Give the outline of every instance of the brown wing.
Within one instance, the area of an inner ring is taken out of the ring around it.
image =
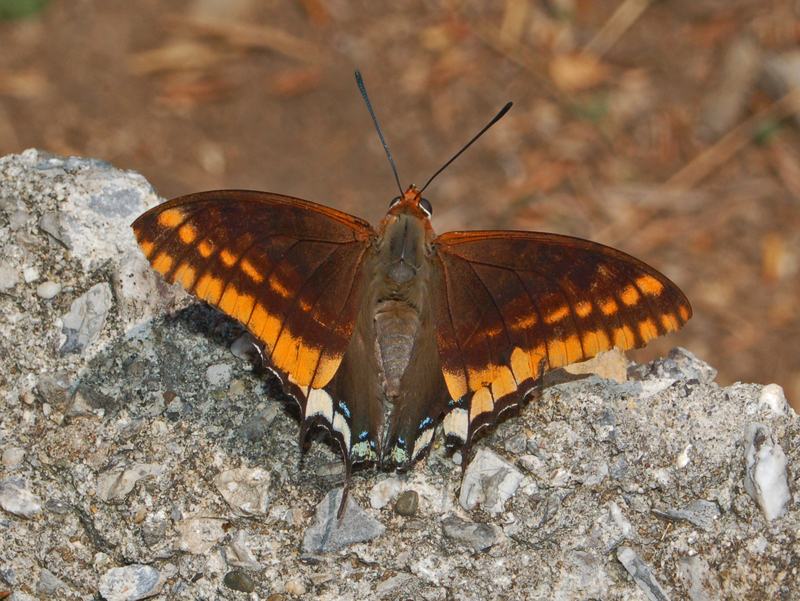
[[[375,233],[369,224],[355,217],[306,201],[268,193],[248,191],[212,191],[184,196],[150,209],[132,224],[136,238],[152,266],[170,282],[180,282],[187,290],[241,322],[264,343],[272,362],[305,411],[309,392],[323,388],[336,373],[350,338],[360,303],[359,288],[362,264]],[[330,411],[318,404],[314,407],[327,417]]]
[[[436,239],[438,263],[434,285],[437,297],[434,303],[437,343],[445,379],[452,400],[445,410],[444,427],[447,438],[467,446],[478,428],[494,422],[501,411],[522,401],[545,372],[592,357],[615,346],[623,350],[644,346],[649,340],[680,328],[691,316],[691,306],[681,290],[661,273],[627,254],[593,242],[565,236],[541,233],[491,232],[447,233]]]

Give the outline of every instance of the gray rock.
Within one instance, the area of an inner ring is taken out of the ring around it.
[[[38,224],[40,230],[44,232],[55,241],[70,250],[70,246],[61,226],[59,217],[56,213],[46,212],[40,218]]]
[[[493,546],[497,538],[495,531],[490,525],[486,524],[476,523],[461,519],[456,516],[450,516],[442,520],[442,532],[445,537],[460,544],[471,548],[477,551],[484,551]]]
[[[19,275],[18,270],[10,263],[6,261],[0,261],[0,292],[7,293],[14,289],[15,286],[21,281]]]
[[[106,601],[135,601],[153,596],[159,593],[166,581],[166,577],[160,574],[158,570],[150,566],[133,564],[128,566],[111,569],[101,577],[98,587],[100,593]]]
[[[53,573],[46,569],[42,569],[39,575],[39,579],[36,583],[35,588],[37,595],[45,597],[55,596],[59,589],[69,592],[69,586],[53,574]]]
[[[137,482],[144,479],[153,478],[161,475],[164,471],[164,467],[158,464],[135,464],[127,469],[119,468],[115,468],[99,475],[97,481],[97,496],[100,500],[105,502],[114,501],[122,499],[133,490]]]
[[[225,500],[236,512],[247,515],[258,514],[266,515],[271,495],[270,485],[271,481],[270,473],[262,468],[252,468],[242,467],[237,469],[223,471],[214,478],[214,485]]]
[[[41,511],[42,505],[41,499],[30,491],[29,484],[27,480],[21,476],[12,476],[0,481],[0,507],[6,511],[15,515],[26,518],[33,518]]]
[[[616,432],[617,420],[615,415],[610,409],[603,409],[591,424],[599,441],[608,442],[613,442],[616,437]]]
[[[654,574],[638,554],[631,547],[623,546],[619,546],[616,553],[617,558],[622,564],[642,590],[650,601],[669,601],[670,598],[659,582]]]
[[[43,401],[55,407],[61,407],[67,404],[69,397],[69,391],[72,384],[68,372],[59,371],[54,373],[45,375],[41,377],[37,385],[37,390]]]
[[[683,557],[678,563],[678,569],[677,578],[684,586],[691,601],[721,601],[722,597],[719,582],[709,565],[701,556],[696,555],[691,557]]]
[[[257,442],[264,439],[268,431],[269,426],[273,423],[278,414],[278,409],[276,405],[271,405],[261,411],[254,417],[240,426],[239,431],[243,437],[252,442]]]
[[[669,520],[682,521],[686,521],[708,532],[714,528],[720,516],[720,510],[716,503],[703,500],[699,500],[691,503],[682,509],[672,510],[653,510],[654,514]]]
[[[3,451],[2,458],[2,463],[5,468],[10,471],[13,471],[19,468],[24,460],[25,454],[25,450],[19,447],[8,447]]]
[[[324,554],[333,553],[354,544],[372,540],[384,534],[385,528],[382,524],[370,516],[348,495],[344,513],[341,519],[336,518],[342,498],[342,488],[331,490],[316,508],[315,522],[306,532],[303,539],[302,548],[303,553]]]
[[[491,513],[500,513],[504,511],[505,504],[516,491],[523,477],[522,473],[512,464],[489,449],[480,448],[468,466],[462,482],[459,501],[464,510],[471,510],[480,504],[483,509]]]
[[[391,476],[380,481],[372,487],[369,494],[370,500],[370,505],[375,509],[382,509],[399,495],[402,489],[402,482],[398,476]]]
[[[112,298],[111,290],[108,284],[102,283],[93,286],[84,294],[75,300],[72,304],[69,313],[63,317],[63,332],[66,338],[60,350],[62,354],[73,353],[83,353],[87,347],[97,340],[102,332],[111,306]]]
[[[246,542],[247,533],[243,531],[238,531],[232,538],[228,545],[225,548],[225,560],[229,565],[255,571],[261,569],[261,566]]]

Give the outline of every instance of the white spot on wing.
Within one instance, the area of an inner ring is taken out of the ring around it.
[[[350,448],[350,444],[351,434],[350,429],[343,415],[339,413],[336,413],[333,418],[332,425],[334,430],[342,434],[345,443],[345,447],[349,454]]]
[[[318,415],[324,417],[327,421],[335,426],[333,411],[333,401],[330,395],[325,391],[321,389],[313,389],[313,387],[307,395],[307,401],[305,415],[305,419]]]
[[[467,410],[462,408],[455,408],[444,417],[443,424],[445,436],[451,436],[456,437],[463,441],[467,440],[469,425],[469,418]]]
[[[414,444],[414,450],[413,448],[412,458],[415,459],[425,450],[430,443],[434,432],[433,428],[428,428],[422,432],[416,440]]]

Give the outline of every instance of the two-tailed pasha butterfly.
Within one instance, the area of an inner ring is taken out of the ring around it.
[[[264,345],[267,364],[281,378],[285,391],[297,400],[303,413],[302,439],[312,425],[326,428],[341,446],[348,474],[352,463],[375,462],[386,468],[409,468],[428,448],[441,417],[446,444],[461,447],[464,463],[476,431],[495,422],[502,410],[520,404],[550,370],[589,359],[603,350],[636,348],[685,324],[693,311],[681,290],[657,270],[618,250],[582,239],[547,233],[512,231],[476,231],[435,234],[430,224],[431,206],[414,185],[392,201],[388,213],[376,229],[360,218],[304,200],[258,191],[210,191],[179,197],[145,212],[132,226],[138,242],[155,271],[244,324]]]

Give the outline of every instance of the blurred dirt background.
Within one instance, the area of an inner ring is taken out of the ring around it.
[[[318,201],[378,223],[398,190],[352,76],[360,68],[404,186],[423,182],[510,100],[516,104],[509,114],[428,188],[436,230],[505,228],[551,231],[580,236],[618,247],[654,265],[683,287],[696,313],[685,329],[633,354],[637,360],[650,360],[676,345],[685,346],[720,370],[719,382],[781,383],[794,407],[800,408],[800,67],[800,2],[752,0],[533,0],[388,2],[379,0],[0,0],[0,156],[36,147],[62,154],[100,158],[143,174],[166,199],[198,190],[229,187],[268,190]]]

